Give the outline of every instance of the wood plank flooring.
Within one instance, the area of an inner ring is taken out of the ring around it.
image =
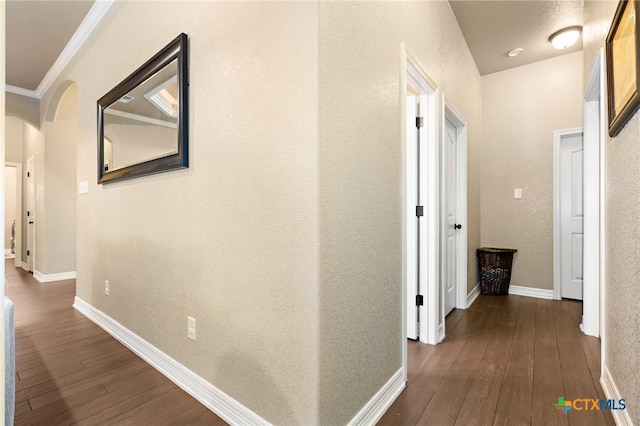
[[[15,269],[12,259],[5,262],[8,295],[15,304],[16,350],[16,408],[15,425],[92,425],[225,425],[226,423],[98,327],[72,308],[75,289],[75,280],[42,284],[21,269]]]
[[[567,398],[605,398],[598,381],[600,376],[599,340],[583,335],[578,328],[581,316],[581,302],[553,301],[514,296],[480,296],[469,310],[453,310],[446,320],[446,341],[440,345],[432,346],[408,341],[408,386],[381,420],[379,425],[615,425],[608,411],[571,411],[566,416],[553,406],[559,396]],[[102,330],[72,308],[75,286],[74,280],[42,284],[21,269],[15,269],[12,260],[5,262],[8,285],[7,294],[15,303],[16,333],[16,426],[29,425],[224,425],[223,421]]]
[[[515,296],[480,296],[469,310],[453,310],[446,320],[446,340],[436,347],[408,340],[408,380],[407,387],[382,418],[378,425],[433,425],[437,426],[498,425],[615,425],[611,413],[607,411],[582,411],[572,410],[566,415],[553,407],[561,395],[568,400],[583,398],[597,399],[605,397],[599,382],[600,372],[599,339],[583,335],[578,328],[581,318],[582,303],[570,300],[554,301]]]

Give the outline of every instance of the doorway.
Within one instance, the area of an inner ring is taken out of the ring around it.
[[[26,253],[27,257],[27,268],[29,272],[33,273],[36,265],[35,262],[36,254],[35,250],[36,246],[35,225],[36,192],[35,179],[35,157],[31,156],[27,161],[27,169],[26,173],[27,187],[27,209],[26,213],[27,227],[27,249]]]
[[[409,338],[433,345],[440,343],[445,336],[443,277],[444,261],[449,271],[449,282],[455,307],[465,309],[467,305],[467,231],[464,225],[467,216],[466,185],[466,122],[444,98],[438,90],[437,85],[414,55],[403,45],[403,63],[405,67],[402,74],[401,95],[405,101],[402,106],[403,176],[403,278],[404,314],[403,335]],[[444,236],[443,227],[445,213],[443,200],[451,185],[454,189],[455,195],[451,203],[453,228],[456,232],[447,251],[451,256],[442,256]],[[454,149],[450,151],[450,160],[454,166],[453,170],[444,166],[442,152],[445,139],[445,118],[449,123],[449,133],[455,140]],[[443,187],[442,170],[454,177]]]
[[[454,308],[463,309],[467,308],[467,214],[467,129],[466,122],[460,113],[456,111],[454,107],[445,100],[443,103],[444,119],[441,147],[442,160],[441,165],[441,179],[440,200],[442,200],[441,248],[440,252],[441,262],[441,283],[440,294],[442,315],[441,320],[444,325],[444,319]],[[444,336],[444,329],[439,331],[441,341]]]
[[[556,205],[558,244],[555,248],[559,282],[559,297],[579,300],[583,299],[584,204],[584,160],[583,137],[582,129],[567,130],[555,133],[555,160],[557,167],[555,186],[556,192]]]
[[[401,73],[402,118],[401,135],[402,144],[403,228],[403,315],[404,319],[402,333],[405,338],[418,339],[423,343],[438,344],[439,293],[438,288],[440,267],[438,258],[440,234],[439,229],[439,155],[441,97],[436,84],[417,58],[406,46],[402,45],[403,69]],[[402,348],[405,371],[406,373],[406,344],[403,339]]]
[[[15,267],[22,267],[22,200],[22,163],[6,162],[5,167],[5,257],[13,257],[15,260]]]

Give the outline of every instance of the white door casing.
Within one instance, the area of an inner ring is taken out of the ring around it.
[[[457,264],[457,225],[457,130],[451,121],[445,118],[445,126],[442,156],[443,154],[442,187],[443,215],[442,241],[443,245],[441,253],[442,259],[442,284],[443,316],[448,315],[456,306]]]
[[[606,97],[606,91],[604,49],[600,49],[594,60],[584,98],[584,185],[584,273],[583,296],[583,320],[581,329],[584,333],[601,339],[601,355],[602,371],[606,360],[605,309],[605,258],[604,254],[605,232],[604,173],[604,154],[607,138]]]
[[[408,87],[417,95],[422,112],[423,126],[420,130],[420,150],[411,157],[409,140],[407,130],[414,119],[407,112],[407,103],[403,101],[401,107],[402,124],[401,129],[402,150],[403,220],[403,285],[403,317],[408,320],[403,322],[403,336],[407,336],[408,321],[413,321],[409,316],[414,308],[408,308],[415,303],[415,297],[408,288],[408,279],[420,268],[420,291],[424,301],[424,305],[416,307],[420,321],[417,330],[421,342],[432,344],[438,343],[439,311],[439,223],[439,152],[440,130],[439,111],[441,97],[435,82],[421,64],[415,55],[403,44],[401,48],[401,99],[406,99],[409,94]],[[420,232],[414,245],[411,234],[412,223],[417,224],[416,215],[416,201],[418,190],[423,208],[423,215],[420,219]],[[403,355],[403,368],[406,374],[406,345],[404,341],[401,348]],[[417,176],[417,160],[421,163],[422,172]],[[413,182],[419,183],[419,188],[415,188]],[[417,248],[419,244],[420,250],[418,254]]]
[[[560,265],[561,289],[561,297],[582,300],[583,296],[583,256],[584,236],[583,232],[584,212],[583,165],[584,163],[582,133],[561,136],[560,147],[560,242],[561,261]]]
[[[405,161],[410,172],[406,184],[406,236],[406,247],[407,255],[411,257],[411,261],[406,271],[406,337],[414,340],[418,338],[418,307],[415,302],[418,294],[417,253],[418,238],[417,229],[417,217],[412,212],[412,207],[417,205],[417,172],[418,160],[417,151],[418,135],[416,123],[418,97],[411,94],[406,97],[406,157]]]
[[[35,157],[30,157],[27,161],[27,171],[26,175],[27,185],[27,209],[25,217],[27,221],[27,267],[30,272],[34,272],[35,268],[35,240],[35,223],[36,195],[35,172]]]

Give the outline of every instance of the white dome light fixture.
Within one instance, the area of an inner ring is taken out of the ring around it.
[[[549,38],[549,40],[554,47],[559,50],[563,50],[568,48],[575,44],[579,37],[582,30],[582,26],[572,26],[560,30],[552,34]]]
[[[521,54],[524,50],[523,48],[516,48],[510,51],[509,51],[507,55],[510,57],[515,57]]]

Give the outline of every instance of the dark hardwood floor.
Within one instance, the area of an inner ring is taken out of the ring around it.
[[[77,424],[82,425],[226,425],[222,420],[102,330],[72,308],[75,289],[75,280],[41,284],[29,274],[13,266],[13,259],[5,262],[8,295],[15,305],[16,351],[16,408],[15,425],[44,425],[51,426]]]
[[[567,415],[553,407],[561,395],[568,400],[585,398],[594,399],[606,398],[599,383],[600,371],[600,339],[585,336],[578,328],[581,318],[582,303],[570,300],[554,301],[515,296],[480,296],[469,310],[453,310],[446,320],[446,339],[441,345],[431,346],[412,341],[408,341],[408,380],[407,387],[382,418],[378,425],[484,425],[615,425],[610,411],[583,411],[571,410]]]
[[[431,346],[408,341],[408,386],[381,420],[379,425],[615,425],[608,411],[570,411],[566,416],[552,405],[562,396],[569,400],[579,398],[605,398],[599,383],[600,370],[599,340],[585,336],[578,330],[581,314],[581,303],[571,301],[552,301],[515,296],[501,297],[480,296],[469,310],[453,310],[446,320],[446,341],[439,345]],[[223,425],[223,421],[106,333],[72,308],[75,289],[75,280],[41,284],[21,269],[14,269],[12,260],[5,262],[8,285],[7,294],[15,303],[16,333],[16,425],[179,425]]]

